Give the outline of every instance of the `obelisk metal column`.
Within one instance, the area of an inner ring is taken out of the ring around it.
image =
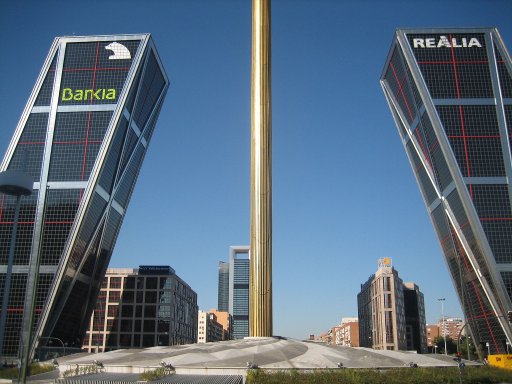
[[[272,216],[271,125],[271,65],[270,40],[271,36],[270,25],[270,0],[253,0],[252,7],[252,64],[251,87],[251,224],[250,255],[249,328],[251,337],[272,337]]]

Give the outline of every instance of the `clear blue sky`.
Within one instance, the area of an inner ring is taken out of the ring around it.
[[[512,50],[511,0],[451,1],[388,1],[273,0],[272,7],[273,168],[273,236],[274,334],[299,338],[325,330],[339,322],[342,316],[357,316],[356,296],[362,283],[376,270],[378,257],[390,257],[403,280],[416,282],[425,295],[427,322],[436,322],[442,313],[437,298],[446,297],[445,315],[461,316],[461,310],[436,237],[378,81],[396,27],[460,27],[497,26],[507,46]],[[110,263],[111,267],[136,267],[140,264],[169,264],[198,294],[199,309],[207,310],[217,305],[217,261],[227,259],[229,246],[249,243],[251,0],[29,1],[4,0],[0,4],[1,57],[0,62],[0,113],[2,117],[0,152],[4,154],[54,36],[151,32],[172,82]]]

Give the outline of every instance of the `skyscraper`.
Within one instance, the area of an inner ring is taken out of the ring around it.
[[[249,246],[242,246],[240,247],[230,247],[230,265],[229,288],[229,312],[233,317],[233,339],[240,339],[249,336],[249,273],[250,267]]]
[[[219,262],[219,290],[218,294],[219,300],[218,304],[220,311],[227,311],[232,315],[233,321],[233,339],[241,339],[249,336],[249,246],[231,246],[229,250],[229,263]],[[227,309],[221,308],[221,305],[225,306],[225,300],[227,294]]]
[[[490,353],[505,353],[507,340],[512,342],[512,330],[506,318],[508,311],[512,310],[512,167],[510,142],[512,123],[512,62],[501,37],[496,29],[488,28],[466,29],[397,29],[381,78],[381,84],[440,242],[471,333],[476,343],[489,344]]]
[[[218,274],[218,310],[220,311],[229,312],[229,263],[219,261]]]
[[[144,157],[169,84],[150,34],[83,37],[63,37],[55,39],[19,122],[0,169],[23,170],[34,179],[34,193],[22,201],[8,307],[1,309],[7,316],[2,356],[17,356],[19,344],[28,345],[31,303],[34,298],[36,333],[32,339],[54,337],[70,345],[79,345],[92,311]],[[5,268],[11,229],[13,222],[14,198],[3,194],[0,205],[0,262]],[[0,269],[0,277],[4,282],[6,269]]]

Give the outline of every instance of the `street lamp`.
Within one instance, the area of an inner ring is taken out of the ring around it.
[[[437,352],[438,346],[436,345],[434,345],[434,353],[437,354]]]
[[[486,344],[488,355],[492,354],[490,352],[490,346],[489,342],[486,342]]]
[[[20,171],[12,170],[7,170],[0,173],[0,192],[7,195],[16,196],[16,201],[10,242],[8,259],[1,310],[0,319],[0,360],[3,349],[7,314],[7,310],[10,292],[11,281],[15,250],[17,229],[19,219],[19,215],[21,203],[21,196],[27,196],[32,194],[33,186],[33,181],[30,176]]]
[[[444,303],[446,299],[444,298],[438,298],[438,302],[439,300],[441,303],[442,321],[443,334],[444,342],[445,355],[447,355],[447,350],[446,331],[445,327],[444,310]]]

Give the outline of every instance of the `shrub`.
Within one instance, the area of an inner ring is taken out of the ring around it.
[[[168,375],[167,371],[164,367],[160,367],[155,369],[149,370],[144,372],[139,375],[139,380],[143,381],[147,381],[156,380],[164,377]]]
[[[401,368],[386,370],[360,369],[320,370],[305,372],[298,372],[297,370],[272,372],[259,369],[249,371],[247,377],[247,384],[318,384],[400,384],[404,383],[413,384],[483,384],[512,383],[512,371],[486,366],[480,367],[467,367],[462,372],[457,368]]]
[[[53,371],[56,368],[52,365],[42,364],[33,363],[30,368],[31,375],[36,375],[42,373]],[[0,370],[0,378],[5,379],[17,379],[19,374],[19,369],[15,367],[13,368],[9,368]]]

